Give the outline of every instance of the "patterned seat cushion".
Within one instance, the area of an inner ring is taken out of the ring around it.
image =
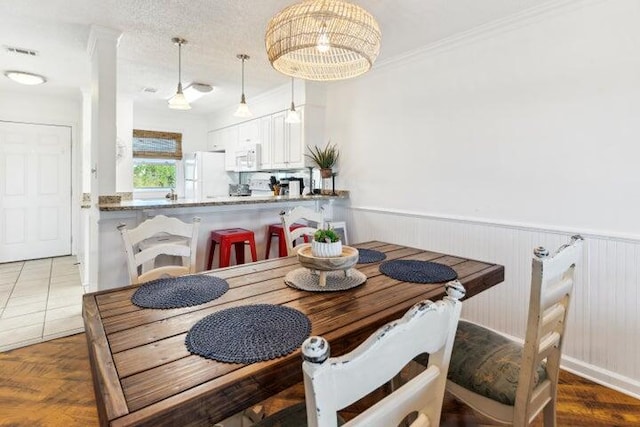
[[[465,388],[486,397],[507,405],[514,405],[522,355],[522,346],[502,336],[482,327],[468,322],[460,321],[458,327],[447,378]],[[545,380],[547,375],[545,367],[542,363],[536,370],[534,380],[536,385]]]

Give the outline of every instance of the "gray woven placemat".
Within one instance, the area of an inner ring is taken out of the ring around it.
[[[380,272],[394,279],[407,282],[422,283],[435,283],[446,282],[457,278],[457,273],[451,267],[441,264],[427,261],[411,260],[393,260],[382,263],[379,267]]]
[[[227,281],[219,277],[204,275],[193,275],[170,278],[163,278],[154,280],[146,283],[136,290],[131,299],[132,303],[143,308],[150,308],[165,309],[187,307],[202,304],[218,298],[228,291],[229,287]]]
[[[331,271],[327,272],[326,282],[326,286],[323,287],[319,285],[319,276],[312,273],[308,268],[298,268],[288,273],[285,277],[285,283],[290,287],[302,290],[324,292],[341,291],[353,288],[361,285],[366,282],[366,275],[355,269],[349,269],[349,277],[345,277],[344,271]]]
[[[374,250],[368,249],[358,249],[359,255],[358,264],[373,263],[378,262],[386,259],[386,255],[382,252]]]
[[[197,322],[190,330],[187,335],[185,341],[187,348],[191,353],[222,362],[235,363],[251,363],[268,360],[284,356],[299,348],[305,339],[311,334],[311,323],[307,316],[297,310],[284,306],[265,304],[258,304],[229,308],[210,315]]]

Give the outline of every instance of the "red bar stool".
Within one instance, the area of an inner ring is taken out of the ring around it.
[[[268,226],[267,237],[267,243],[266,248],[265,259],[269,259],[270,250],[273,236],[278,238],[278,257],[286,257],[288,254],[287,246],[285,238],[283,225],[280,223],[275,224],[271,224]],[[292,231],[298,228],[304,227],[306,226],[302,224],[295,223],[290,226],[290,230]],[[308,238],[305,236],[304,238],[305,242],[308,242]]]
[[[210,248],[208,258],[207,268],[209,271],[212,267],[213,258],[216,244],[220,244],[219,268],[228,267],[230,263],[231,247],[233,245],[235,249],[237,264],[244,264],[244,247],[245,243],[249,243],[253,262],[257,261],[257,257],[254,232],[241,228],[231,228],[227,229],[212,230],[210,237]]]

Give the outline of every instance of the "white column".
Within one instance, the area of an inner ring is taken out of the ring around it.
[[[98,290],[100,273],[100,257],[107,255],[101,249],[99,226],[100,220],[100,212],[97,206],[101,198],[112,197],[116,195],[116,96],[117,90],[117,48],[122,32],[94,25],[91,28],[88,41],[87,52],[91,61],[91,80],[90,107],[89,111],[91,127],[90,138],[90,173],[91,205],[87,218],[88,224],[84,231],[89,233],[88,243],[88,250],[85,255],[87,279],[84,284],[91,291]]]
[[[93,170],[91,188],[92,196],[114,196],[116,192],[116,111],[117,76],[117,50],[119,41],[122,34],[120,31],[94,25],[90,29],[88,44],[88,53],[91,59],[91,162]]]
[[[117,102],[117,133],[116,156],[116,191],[119,193],[131,193],[133,190],[133,171],[132,148],[133,118],[133,99],[130,97],[125,97],[119,96]]]

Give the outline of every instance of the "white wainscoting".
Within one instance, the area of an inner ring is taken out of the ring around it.
[[[463,306],[463,316],[520,339],[524,336],[529,296],[531,261],[534,246],[544,246],[552,252],[568,241],[576,231],[551,230],[534,226],[492,223],[476,219],[450,218],[411,212],[393,211],[376,208],[351,206],[339,215],[348,219],[351,242],[378,240],[467,257],[505,265],[505,282],[466,301]],[[637,239],[581,232],[586,241],[583,259],[577,269],[576,284],[564,347],[563,368],[636,397],[640,397],[640,244]]]

